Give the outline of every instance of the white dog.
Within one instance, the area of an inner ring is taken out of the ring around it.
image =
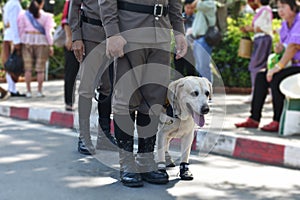
[[[191,147],[194,137],[194,129],[195,123],[200,127],[204,126],[204,115],[208,113],[209,111],[208,101],[212,93],[212,84],[207,79],[193,76],[187,76],[170,83],[167,96],[170,106],[167,106],[165,110],[160,115],[160,122],[158,126],[157,141],[157,158],[159,170],[166,171],[166,163],[165,152],[167,155],[171,138],[181,138],[181,153],[180,174],[181,180],[192,180],[193,176],[188,168],[189,162],[189,158]]]

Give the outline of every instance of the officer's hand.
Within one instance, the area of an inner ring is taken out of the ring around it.
[[[84,55],[85,57],[85,49],[84,44],[82,40],[78,40],[74,41],[72,45],[72,49],[74,52],[74,54],[78,62],[82,62],[83,60]]]
[[[121,35],[115,35],[117,36],[112,36],[107,39],[106,51],[106,55],[110,58],[111,57],[122,57],[124,56],[124,52],[123,49],[127,42]]]
[[[176,53],[176,57],[174,58],[178,59],[184,57],[187,52],[187,43],[184,35],[182,34],[178,34],[180,35],[176,35],[175,38]]]

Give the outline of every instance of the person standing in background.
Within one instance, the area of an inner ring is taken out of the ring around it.
[[[251,95],[247,98],[245,102],[247,103],[251,102],[253,94],[255,82],[256,75],[261,69],[266,69],[267,65],[267,61],[272,49],[272,22],[273,16],[271,7],[269,5],[269,0],[255,0],[255,4],[259,7],[255,11],[256,13],[252,21],[252,25],[248,25],[240,28],[242,32],[247,33],[254,32],[254,37],[253,50],[251,55],[250,62],[248,68],[251,74],[251,80],[252,90]],[[266,101],[271,102],[271,97],[269,96]]]
[[[62,15],[61,26],[62,26],[64,30],[66,35],[66,39],[64,47],[64,56],[65,60],[64,73],[64,95],[65,107],[66,111],[74,111],[74,107],[73,106],[75,99],[76,77],[79,70],[80,64],[77,60],[72,50],[72,35],[68,19],[69,6],[70,2],[69,0],[66,0],[64,6],[63,12]]]
[[[53,29],[55,25],[53,17],[51,13],[44,12],[42,9],[44,5],[44,0],[32,0],[27,11],[21,11],[18,17],[18,26],[19,34],[21,39],[22,47],[22,52],[24,63],[25,75],[25,79],[27,90],[26,97],[31,99],[32,95],[31,90],[31,85],[32,69],[34,64],[37,75],[38,89],[36,97],[43,97],[42,89],[42,85],[44,80],[46,63],[49,57],[49,55],[52,56],[54,52],[53,49],[53,39],[52,35]]]
[[[176,55],[175,53],[174,56],[174,62],[175,68],[180,74],[180,76],[197,76],[197,73],[194,66],[194,61],[193,52],[191,48],[191,45],[189,45],[188,50],[186,56],[186,58],[175,59]],[[192,34],[192,28],[191,28],[195,17],[194,13],[195,9],[193,4],[194,0],[185,0],[184,3],[184,11],[182,15],[183,17],[186,37],[190,40],[188,43],[189,44],[193,42],[193,38],[189,36]]]
[[[192,26],[192,34],[194,38],[194,55],[196,63],[196,69],[198,72],[200,77],[204,77],[208,79],[213,84],[213,78],[211,69],[210,64],[211,58],[212,48],[205,40],[204,36],[210,26],[216,25],[216,6],[214,0],[204,0],[206,1],[195,0],[193,3],[197,10],[195,19]]]
[[[20,40],[17,23],[17,19],[19,14],[22,9],[20,2],[20,0],[10,0],[4,5],[3,10],[4,34],[4,35],[2,47],[2,64],[4,65],[12,51],[17,51],[18,54],[21,54],[21,47]],[[8,85],[8,89],[7,89],[10,94],[11,97],[25,97],[25,94],[22,94],[17,91],[16,87],[16,83],[18,80],[20,74],[18,74],[10,73],[6,72],[6,80]],[[2,93],[3,92],[0,88],[0,92]],[[13,50],[12,48],[13,45]]]

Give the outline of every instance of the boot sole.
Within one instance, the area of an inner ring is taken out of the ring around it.
[[[143,182],[137,183],[129,183],[121,181],[124,186],[131,187],[140,187],[144,186]]]
[[[182,180],[188,181],[193,180],[193,177],[181,177],[181,181]]]
[[[93,154],[88,151],[83,151],[79,149],[81,148],[78,148],[78,152],[84,155],[94,155],[96,153]]]
[[[154,184],[162,184],[160,185],[165,184],[166,184],[170,181],[168,180],[163,180],[159,181],[156,179],[152,179],[142,178],[143,180],[149,183]]]

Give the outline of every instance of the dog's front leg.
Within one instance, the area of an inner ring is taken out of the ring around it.
[[[164,169],[166,168],[165,159],[165,154],[166,148],[167,146],[165,145],[167,140],[167,138],[165,134],[164,135],[163,131],[159,131],[157,134],[157,154],[158,168],[160,169],[164,168]]]
[[[192,143],[194,138],[194,134],[193,133],[189,133],[182,137],[181,142],[181,163],[189,163],[189,157],[191,149]]]

